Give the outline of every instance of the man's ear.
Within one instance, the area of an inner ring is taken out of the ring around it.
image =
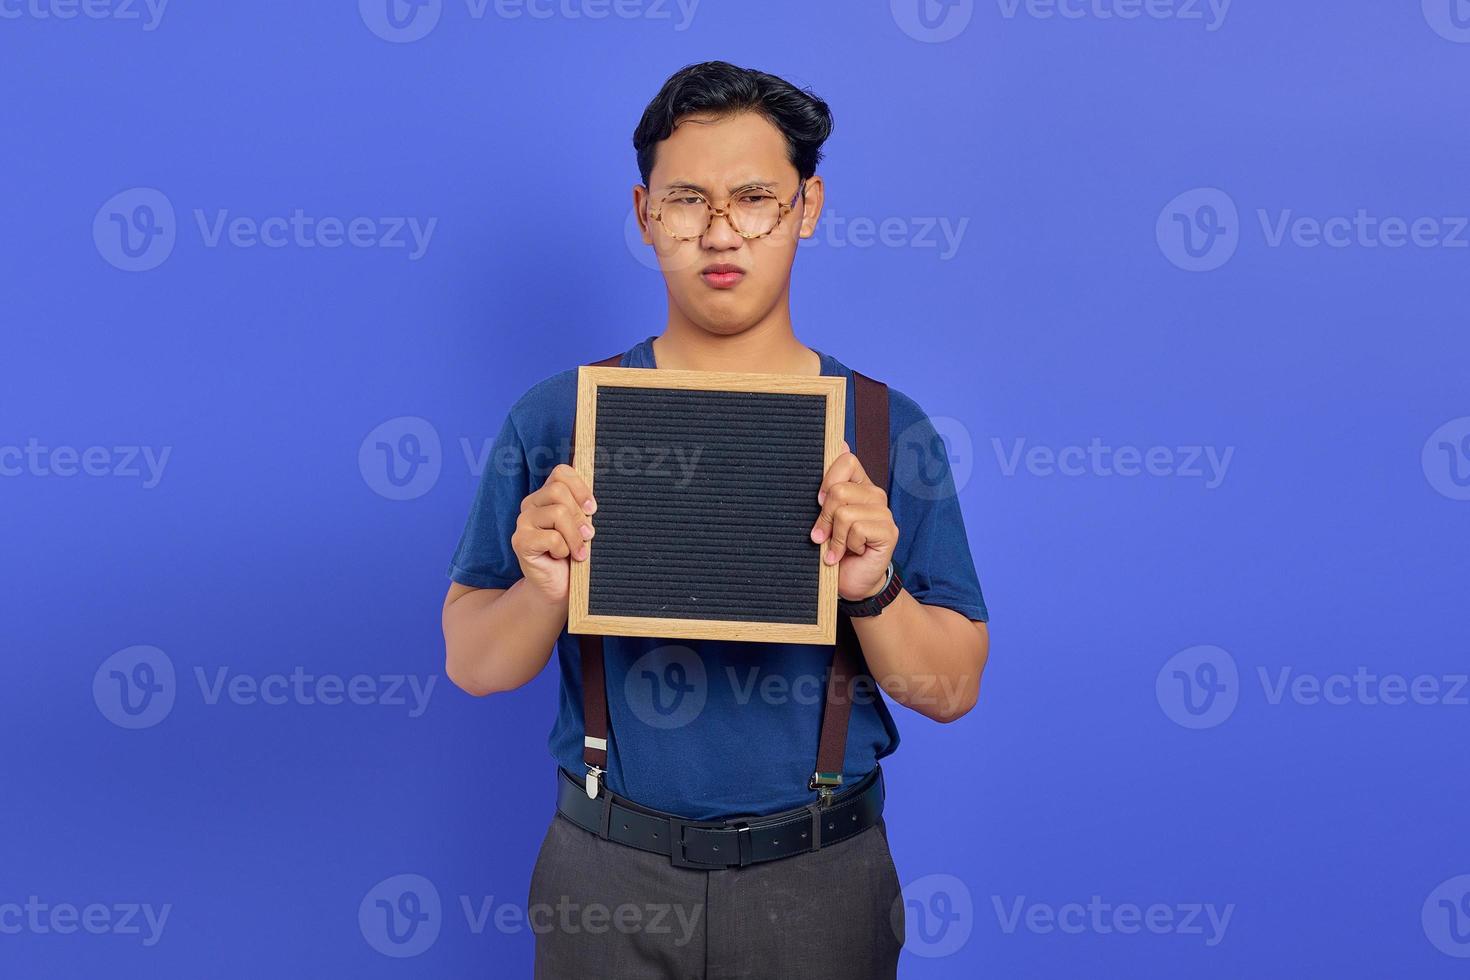
[[[822,179],[819,175],[814,175],[807,180],[804,196],[798,200],[798,206],[804,206],[799,231],[799,238],[810,238],[814,233],[824,201],[824,191]]]
[[[649,198],[649,191],[641,184],[634,184],[633,189],[633,202],[634,212],[637,217],[643,242],[649,245],[653,244],[646,214],[646,203]]]

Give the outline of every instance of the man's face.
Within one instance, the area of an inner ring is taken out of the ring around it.
[[[683,242],[673,237],[660,221],[651,217],[670,193],[676,191],[687,208],[692,189],[717,209],[730,207],[745,194],[747,204],[763,193],[772,195],[784,205],[790,203],[799,188],[798,173],[788,160],[786,143],[777,126],[753,111],[717,118],[692,115],[679,120],[670,136],[658,145],[647,189],[636,185],[633,196],[645,243],[654,246],[672,303],[690,322],[712,333],[734,335],[754,325],[785,299],[798,239],[812,236],[823,199],[820,177],[809,178],[805,193],[768,236],[748,239],[738,234],[724,216],[716,216],[702,236]]]

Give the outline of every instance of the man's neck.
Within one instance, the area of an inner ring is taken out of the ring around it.
[[[667,369],[808,375],[819,375],[821,371],[820,355],[796,340],[788,319],[783,323],[774,321],[757,325],[737,334],[725,336],[710,333],[690,324],[670,321],[664,333],[653,340],[653,354],[657,367]]]

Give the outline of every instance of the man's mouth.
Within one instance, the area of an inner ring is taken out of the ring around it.
[[[736,285],[744,278],[745,272],[738,266],[724,263],[706,266],[701,272],[701,277],[711,288],[727,289]]]

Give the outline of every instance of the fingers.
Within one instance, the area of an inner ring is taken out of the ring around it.
[[[863,555],[869,547],[888,543],[892,537],[893,521],[886,505],[868,505],[850,504],[839,507],[835,513],[833,528],[830,538],[824,550],[823,561],[827,564],[836,564],[848,553]]]
[[[564,536],[560,531],[552,529],[540,529],[525,523],[523,518],[512,538],[512,546],[517,556],[528,559],[534,559],[544,556],[559,560],[567,558],[570,552]]]
[[[848,445],[844,439],[841,453],[836,457],[824,476],[823,480],[818,492],[818,503],[824,503],[827,495],[835,485],[842,483],[871,484],[858,458],[850,452]]]
[[[575,505],[583,508],[588,515],[595,513],[596,505],[589,487],[574,468],[566,464],[558,464],[549,475],[545,486],[556,484],[564,484],[568,489]]]
[[[523,500],[517,535],[528,557],[538,554],[546,554],[556,558],[586,559],[588,552],[586,542],[596,534],[589,515],[596,505],[585,483],[570,466],[559,464],[543,486]]]
[[[869,499],[866,490],[859,492],[858,496],[853,496],[854,488],[878,489],[868,479],[857,457],[851,453],[847,442],[843,440],[841,444],[842,452],[836,457],[824,476],[817,495],[818,502],[823,507],[811,532],[811,539],[819,544],[832,537],[835,512],[840,505]]]
[[[824,492],[822,499],[822,509],[811,531],[812,540],[820,544],[828,539],[840,537],[836,525],[838,511],[845,506],[874,507],[886,515],[888,511],[887,493],[881,488],[869,482],[837,482]],[[840,457],[833,465],[834,471],[841,462]]]

